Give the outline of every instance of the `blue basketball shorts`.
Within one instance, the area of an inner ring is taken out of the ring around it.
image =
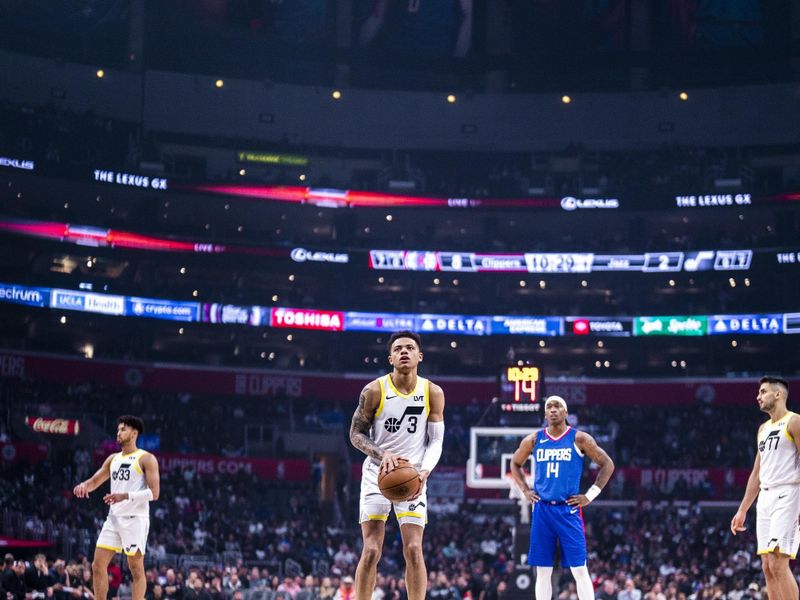
[[[575,567],[585,565],[587,560],[587,551],[585,531],[581,508],[570,506],[564,503],[552,504],[545,501],[540,501],[533,505],[531,523],[530,546],[528,554],[528,564],[532,566],[553,566],[556,548],[556,540],[561,544],[561,567]]]

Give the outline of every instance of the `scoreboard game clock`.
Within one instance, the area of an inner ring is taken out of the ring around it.
[[[538,367],[527,365],[523,366],[515,365],[507,365],[502,368],[499,377],[499,398],[501,411],[519,413],[539,413],[543,410],[541,393],[542,381],[542,372]]]

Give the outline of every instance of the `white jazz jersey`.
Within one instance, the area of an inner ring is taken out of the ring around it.
[[[113,457],[110,466],[111,493],[125,493],[144,490],[147,486],[143,470],[140,465],[140,461],[146,451],[139,449],[129,454],[116,453]],[[110,505],[109,514],[113,516],[136,516],[149,517],[149,503],[145,498],[137,501],[126,500]]]
[[[430,385],[427,379],[418,376],[415,389],[408,395],[401,394],[392,383],[391,376],[387,374],[379,379],[381,391],[381,401],[375,412],[371,436],[372,440],[380,447],[406,458],[418,469],[421,465],[426,447],[427,435],[427,422],[430,411],[429,392]]]
[[[797,413],[789,412],[776,422],[770,420],[763,425],[758,434],[758,451],[760,455],[760,468],[759,473],[760,485],[762,489],[779,485],[794,484],[800,484],[800,454],[791,435],[788,430],[789,419]]]

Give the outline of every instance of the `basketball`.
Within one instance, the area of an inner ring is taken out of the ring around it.
[[[381,474],[378,480],[380,491],[386,498],[394,502],[404,501],[409,499],[415,495],[419,490],[420,485],[419,474],[416,468],[406,461],[400,460],[396,469],[389,472]]]

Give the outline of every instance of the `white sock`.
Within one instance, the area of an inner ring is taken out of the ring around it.
[[[577,567],[569,567],[572,573],[576,583],[576,587],[578,598],[580,600],[595,600],[595,596],[594,589],[588,569],[589,568],[585,565]]]
[[[552,600],[552,580],[553,567],[536,566],[535,598],[537,600]]]

